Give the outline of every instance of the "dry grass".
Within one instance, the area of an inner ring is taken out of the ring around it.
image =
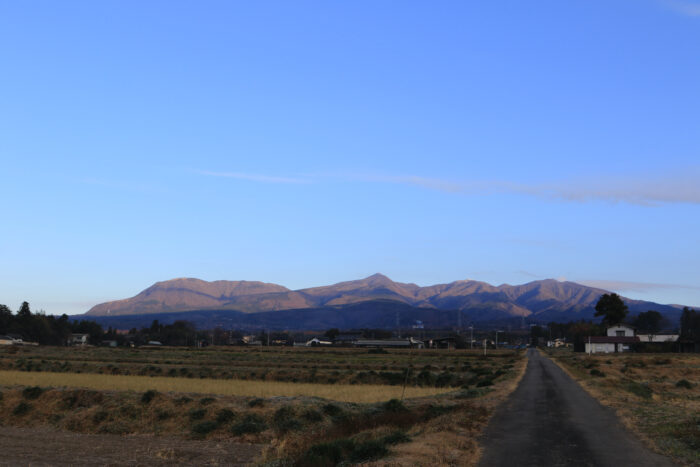
[[[549,354],[568,374],[581,383],[584,389],[603,404],[614,409],[623,423],[657,452],[671,457],[684,465],[700,465],[700,354],[625,354],[589,355],[558,351]]]
[[[70,387],[100,390],[129,391],[143,392],[149,390],[168,392],[246,396],[266,398],[278,396],[300,396],[315,397],[345,402],[368,403],[384,401],[401,396],[402,388],[398,386],[290,383],[271,381],[255,381],[200,379],[169,377],[159,377],[40,372],[0,371],[0,386],[14,386]],[[405,397],[412,398],[432,396],[448,392],[452,390],[448,388],[420,387],[406,387]]]
[[[480,454],[478,438],[494,409],[515,388],[525,370],[524,352],[500,351],[485,356],[475,352],[449,351],[371,353],[354,349],[320,351],[277,349],[255,352],[234,350],[195,352],[166,349],[144,352],[102,350],[71,353],[58,349],[37,349],[10,355],[0,354],[8,371],[0,371],[0,419],[4,424],[22,426],[52,425],[58,429],[88,433],[173,435],[192,438],[267,444],[260,462],[271,462],[276,465],[329,465],[328,448],[365,464],[384,465],[476,465]],[[379,384],[384,373],[400,373],[402,383],[408,367],[410,376],[403,403],[387,400],[401,397],[402,385]],[[189,368],[188,377],[141,374],[108,374],[119,367],[119,371],[153,372],[160,367],[163,375]],[[300,382],[280,381],[283,372],[309,374]],[[231,378],[230,365],[234,365],[251,379]],[[213,377],[201,377],[200,362]],[[322,384],[336,378],[335,384]]]
[[[458,466],[471,467],[477,465],[482,453],[482,449],[478,442],[478,438],[498,405],[504,402],[511,393],[515,390],[526,371],[527,360],[522,353],[509,374],[494,386],[483,396],[471,400],[467,410],[456,410],[430,421],[414,430],[414,441],[398,446],[394,450],[395,456],[370,464],[380,466]]]

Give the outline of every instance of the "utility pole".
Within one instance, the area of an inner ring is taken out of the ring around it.
[[[459,310],[458,311],[458,334],[461,333],[462,325],[462,313],[461,309]]]
[[[473,325],[470,325],[470,349],[473,349]]]

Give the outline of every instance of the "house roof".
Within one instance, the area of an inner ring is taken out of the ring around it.
[[[589,343],[621,343],[623,344],[640,342],[639,338],[635,336],[589,336]]]

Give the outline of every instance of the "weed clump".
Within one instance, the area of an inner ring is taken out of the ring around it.
[[[284,433],[297,430],[303,427],[301,423],[295,416],[294,409],[290,406],[282,406],[277,410],[273,416],[273,422],[275,429],[279,432]]]
[[[327,415],[332,416],[332,417],[340,415],[343,411],[343,409],[337,405],[332,403],[327,403],[322,407],[322,411]]]
[[[44,391],[44,389],[38,386],[34,386],[32,387],[26,387],[22,392],[22,397],[28,400],[33,400],[38,398]]]
[[[199,437],[204,437],[209,433],[215,430],[219,425],[216,421],[204,421],[194,425],[191,430],[193,435]]]
[[[219,410],[216,416],[216,422],[220,424],[224,424],[229,422],[233,420],[235,413],[231,410],[226,408],[222,408],[224,409]]]
[[[312,408],[307,408],[302,414],[302,418],[310,422],[318,422],[320,421],[324,418],[322,413],[317,410]]]
[[[158,396],[158,392],[154,390],[148,390],[143,394],[141,398],[141,402],[144,404],[149,404],[154,398]]]
[[[692,389],[693,385],[689,381],[685,379],[680,379],[675,385],[677,388]]]
[[[590,370],[590,374],[593,376],[600,377],[604,377],[606,376],[605,373],[595,368],[594,368]]]
[[[199,420],[203,419],[206,414],[206,409],[193,409],[188,412],[189,419],[192,420]]]
[[[102,422],[108,418],[109,414],[107,411],[101,410],[94,413],[92,419],[95,424],[98,424]]]
[[[20,416],[24,415],[29,412],[32,408],[32,406],[26,402],[22,401],[14,408],[12,413],[16,416]]]
[[[263,407],[264,405],[264,399],[258,398],[254,398],[248,402],[248,406],[252,408],[255,407]]]
[[[653,393],[653,392],[647,385],[631,381],[627,383],[624,387],[627,391],[645,399],[650,399]]]
[[[245,418],[232,426],[231,431],[234,435],[238,436],[249,433],[258,433],[263,431],[267,429],[267,425],[263,419],[259,416],[255,414],[248,414]]]
[[[208,405],[214,402],[215,400],[214,398],[210,397],[205,397],[201,399],[200,399],[199,403],[202,405]]]
[[[382,404],[382,407],[385,411],[394,413],[407,411],[407,409],[403,403],[403,402],[397,399],[392,399]]]

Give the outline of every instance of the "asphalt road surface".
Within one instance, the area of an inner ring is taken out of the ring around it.
[[[675,465],[666,458],[652,452],[640,441],[625,429],[611,409],[604,407],[587,393],[551,360],[533,349],[529,349],[527,370],[519,385],[506,402],[497,410],[484,433],[482,440],[484,451],[479,466],[613,466],[658,467]]]

